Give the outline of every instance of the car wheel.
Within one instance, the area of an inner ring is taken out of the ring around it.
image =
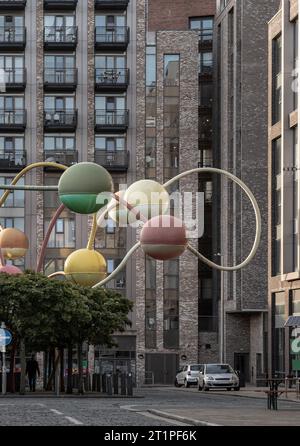
[[[209,391],[209,387],[204,387],[204,391]]]
[[[175,381],[174,385],[176,386],[174,387],[180,387],[180,386],[178,382],[176,377]]]
[[[240,387],[235,387],[234,389],[235,391],[239,391],[240,389]]]
[[[190,386],[190,385],[186,379],[184,382],[184,386],[185,388],[189,388]]]

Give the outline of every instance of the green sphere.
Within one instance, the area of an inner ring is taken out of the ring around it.
[[[60,179],[58,187],[58,191],[61,202],[69,209],[74,212],[81,214],[93,214],[106,205],[109,200],[108,195],[113,192],[113,184],[112,177],[105,168],[97,164],[88,162],[83,162],[72,166],[64,172]]]

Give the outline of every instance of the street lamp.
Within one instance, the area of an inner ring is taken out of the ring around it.
[[[219,341],[219,359],[220,363],[224,363],[225,359],[225,311],[224,290],[224,277],[225,271],[221,269],[220,274],[220,292],[221,290],[220,297],[220,320]],[[218,253],[214,255],[221,258],[221,265],[223,265],[224,254]]]

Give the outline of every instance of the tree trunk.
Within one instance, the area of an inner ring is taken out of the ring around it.
[[[82,343],[79,343],[77,347],[78,355],[78,392],[79,394],[83,394],[84,393],[83,386],[83,376],[82,357]]]
[[[59,350],[60,356],[60,392],[65,392],[64,375],[64,348],[60,348]]]
[[[20,387],[20,394],[23,395],[25,394],[26,380],[26,357],[25,344],[23,340],[21,340],[20,343],[20,352],[21,368]]]
[[[44,353],[44,365],[43,382],[43,389],[46,390],[48,374],[49,355],[49,351],[47,349]]]
[[[51,369],[46,387],[47,392],[48,391],[51,391],[53,388],[53,383],[55,376],[55,372],[59,362],[60,357],[58,355],[55,360],[55,349],[51,349],[51,362],[53,365],[53,367]]]
[[[73,376],[73,347],[74,346],[70,345],[68,347],[68,355],[67,359],[68,363],[68,368],[67,387],[67,394],[72,394],[73,390],[73,384],[72,380]]]
[[[15,340],[12,345],[12,348],[10,354],[10,370],[8,384],[8,391],[12,393],[15,393],[15,364],[16,348],[17,344]]]

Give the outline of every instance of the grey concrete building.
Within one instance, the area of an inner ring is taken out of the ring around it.
[[[294,326],[284,326],[290,316],[300,316],[299,248],[299,159],[298,74],[298,59],[299,37],[298,28],[299,4],[298,0],[282,1],[277,12],[269,23],[269,164],[269,212],[268,216],[269,228],[268,238],[269,244],[269,356],[269,373],[273,375],[284,376],[299,374],[300,367],[299,356],[291,349],[291,342],[297,333],[293,332]]]
[[[252,382],[267,370],[267,323],[268,295],[267,216],[268,194],[268,70],[267,64],[268,54],[268,22],[278,9],[280,0],[271,0],[266,2],[251,0],[218,1],[215,29],[215,57],[217,61],[215,73],[215,89],[216,101],[214,126],[215,132],[214,156],[215,164],[233,173],[243,180],[252,190],[258,201],[263,218],[262,239],[259,251],[250,265],[241,271],[233,273],[223,273],[222,292],[224,305],[220,305],[219,315],[224,321],[224,360],[243,372],[246,380]],[[255,235],[255,221],[251,207],[239,189],[223,180],[215,186],[220,188],[220,205],[218,210],[221,224],[219,234],[213,239],[219,241],[214,251],[220,253],[225,265],[237,264],[249,254]]]
[[[212,36],[215,1],[191,1],[187,7],[185,1],[129,0],[0,0],[0,67],[5,73],[6,90],[0,93],[0,182],[9,182],[26,164],[47,160],[69,165],[83,161],[97,162],[107,168],[112,174],[116,191],[122,186],[144,178],[164,182],[179,172],[199,166],[212,165]],[[212,272],[204,268],[187,252],[180,260],[161,263],[146,259],[140,250],[125,269],[109,286],[124,294],[135,302],[131,327],[124,333],[115,335],[119,347],[109,350],[99,347],[93,348],[94,370],[102,372],[119,369],[132,370],[138,382],[173,383],[176,370],[186,363],[218,360],[217,329],[217,292],[214,288]],[[25,263],[19,262],[22,267],[35,268],[41,244],[50,221],[59,204],[57,194],[50,192],[45,194],[14,192],[0,212],[0,225],[17,227],[25,231],[31,243]],[[65,210],[57,223],[48,245],[44,270],[47,274],[63,269],[64,261],[71,252],[86,245],[92,220]],[[112,272],[136,240],[138,234],[132,229],[116,228],[109,224],[106,229],[99,229],[95,246],[107,259],[108,273]],[[209,256],[212,252],[212,178],[207,177],[183,179],[178,187],[181,192],[205,192],[205,222],[207,230],[204,238],[190,242]],[[57,184],[61,172],[46,168],[32,171],[24,180],[29,184]]]

